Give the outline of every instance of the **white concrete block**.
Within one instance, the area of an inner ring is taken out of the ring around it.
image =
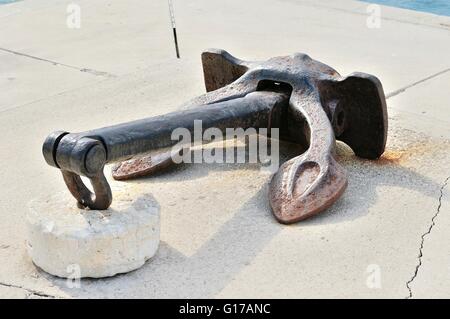
[[[27,219],[27,245],[29,254],[35,264],[48,273],[61,277],[105,277],[134,270],[140,267],[156,253],[159,244],[160,232],[160,207],[150,194],[140,196],[130,191],[122,189],[113,191],[114,198],[111,207],[106,211],[78,209],[74,199],[69,193],[61,193],[50,197],[33,200],[30,204]]]

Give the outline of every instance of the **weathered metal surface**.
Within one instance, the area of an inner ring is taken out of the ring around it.
[[[178,149],[174,149],[163,152],[157,152],[154,154],[149,155],[145,155],[115,164],[112,170],[112,177],[117,180],[124,180],[146,176],[150,175],[154,173],[159,172],[167,168],[172,166],[174,163],[172,159],[173,151],[181,155],[185,152],[189,152],[189,147],[179,147]]]
[[[58,132],[51,134],[44,144],[44,156],[48,163],[61,169],[66,183],[80,205],[98,209],[106,209],[111,201],[111,192],[102,171],[105,163],[122,162],[113,169],[113,178],[126,179],[151,174],[173,164],[167,149],[177,142],[170,139],[172,130],[181,126],[193,131],[193,120],[202,120],[204,129],[215,126],[223,131],[227,128],[280,128],[280,138],[308,146],[306,152],[284,163],[271,180],[269,199],[275,217],[282,223],[293,223],[319,213],[334,203],[345,190],[347,183],[345,171],[334,159],[333,154],[336,138],[351,146],[357,156],[372,159],[378,158],[384,151],[387,133],[387,113],[384,93],[380,81],[374,76],[362,73],[354,73],[347,77],[342,77],[332,68],[300,53],[289,56],[273,58],[263,62],[250,62],[239,60],[223,50],[208,50],[202,54],[205,83],[208,93],[194,99],[185,105],[183,111],[77,134]],[[95,194],[91,194],[81,182],[79,175],[89,176],[94,187]],[[190,148],[186,144],[185,151]],[[152,155],[144,155],[152,151]],[[158,153],[153,151],[163,149]]]

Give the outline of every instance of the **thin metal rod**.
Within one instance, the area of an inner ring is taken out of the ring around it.
[[[177,37],[176,29],[174,26],[173,31],[174,38],[176,53],[176,55],[179,60],[180,57],[178,44]]]
[[[176,52],[177,59],[178,58],[180,58],[178,42],[176,27],[175,19],[174,15],[174,11],[173,7],[172,0],[168,0],[169,11],[170,17],[173,33],[174,41]]]

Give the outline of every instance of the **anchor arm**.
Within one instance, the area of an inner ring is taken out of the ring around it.
[[[347,185],[347,179],[345,171],[333,158],[333,152],[335,144],[335,139],[332,127],[328,118],[322,107],[319,97],[313,90],[302,88],[293,91],[290,102],[290,116],[304,118],[309,126],[309,135],[310,145],[306,152],[301,155],[291,159],[282,165],[272,178],[269,189],[269,200],[275,217],[282,223],[293,223],[307,218],[331,206],[340,196],[344,191]]]

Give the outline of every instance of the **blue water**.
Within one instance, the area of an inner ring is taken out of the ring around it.
[[[360,1],[375,3],[383,5],[391,6],[413,10],[426,12],[433,13],[439,15],[443,15],[450,16],[450,0],[362,0]],[[12,3],[19,0],[0,0],[0,4]]]
[[[363,0],[361,1],[375,3],[383,5],[391,6],[413,10],[432,13],[434,14],[450,16],[450,0]]]
[[[15,2],[18,0],[0,0],[0,4],[3,4]]]

